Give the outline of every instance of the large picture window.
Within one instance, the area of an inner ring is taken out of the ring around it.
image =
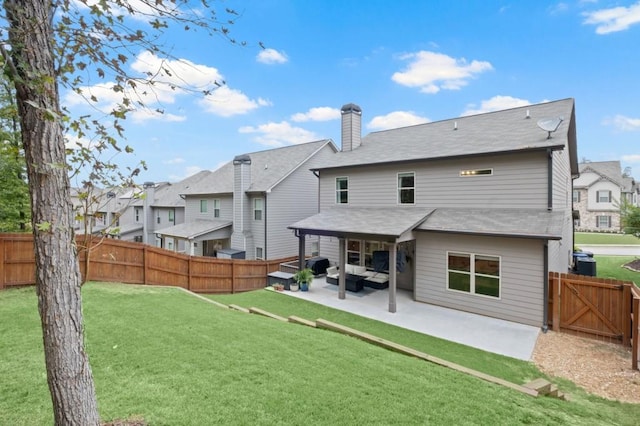
[[[348,204],[348,177],[337,177],[336,180],[336,204]]]
[[[415,200],[415,173],[411,172],[412,173],[398,173],[398,204],[414,204]]]
[[[496,256],[492,256],[466,253],[448,252],[447,277],[447,283],[448,289],[473,294],[498,298],[500,297],[500,258]]]

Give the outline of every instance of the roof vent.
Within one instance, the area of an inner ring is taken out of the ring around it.
[[[530,116],[530,111],[528,108],[526,111],[526,117],[524,118],[528,119],[532,118]]]
[[[457,121],[454,121],[454,126],[453,130],[458,130],[458,126]]]

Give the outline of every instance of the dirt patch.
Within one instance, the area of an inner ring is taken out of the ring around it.
[[[567,334],[550,331],[545,334],[540,333],[534,351],[532,359],[539,369],[550,376],[561,377],[570,380],[590,393],[609,399],[633,403],[640,403],[640,371],[631,370],[631,350],[618,344],[600,342],[596,340],[574,336]]]

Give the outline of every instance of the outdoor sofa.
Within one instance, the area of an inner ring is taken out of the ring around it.
[[[345,267],[345,271],[346,289],[350,291],[360,291],[364,286],[376,289],[383,289],[388,288],[388,274],[383,272],[378,272],[367,270],[366,266],[359,266],[347,264]],[[327,269],[326,281],[331,284],[338,285],[339,273],[338,267],[332,266]]]

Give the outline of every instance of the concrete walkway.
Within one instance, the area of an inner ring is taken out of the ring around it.
[[[635,256],[640,256],[640,245],[597,245],[579,244],[578,246],[585,251],[591,252],[597,255],[612,255]]]
[[[346,292],[346,299],[342,300],[338,299],[338,287],[325,282],[325,277],[315,279],[308,292],[294,292],[286,291],[282,294],[303,299],[415,331],[488,351],[527,361],[531,359],[540,328],[464,312],[413,301],[410,292],[401,290],[397,291],[397,313],[388,313],[388,290],[375,290],[367,288],[358,293]]]

